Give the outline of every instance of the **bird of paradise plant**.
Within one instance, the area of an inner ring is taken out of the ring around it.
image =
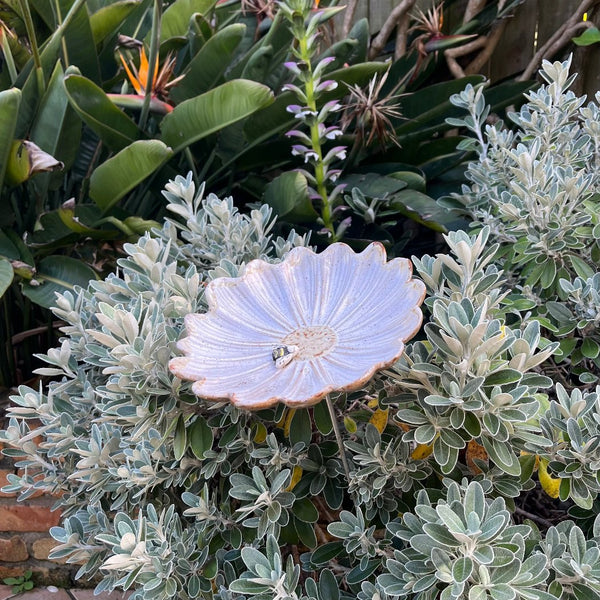
[[[160,114],[166,114],[172,111],[173,107],[169,99],[169,90],[181,80],[182,76],[173,78],[176,61],[172,54],[168,54],[161,67],[157,56],[152,72],[151,83],[149,77],[150,66],[144,45],[133,42],[138,47],[139,55],[139,66],[131,59],[126,59],[123,53],[119,51],[119,57],[129,81],[136,94],[108,94],[114,103],[127,108],[141,108],[148,86],[150,82],[150,111]]]

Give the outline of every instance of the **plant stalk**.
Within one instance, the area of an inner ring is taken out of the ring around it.
[[[332,423],[333,428],[340,453],[340,457],[349,486],[350,484],[350,470],[345,451],[341,434],[334,407],[329,394],[325,398],[325,399]]]
[[[139,125],[140,129],[144,130],[149,114],[150,106],[153,90],[153,85],[158,60],[160,41],[162,14],[162,4],[161,0],[155,0],[154,4],[152,22],[152,29],[150,49],[148,61],[148,69],[147,80],[145,86],[145,94],[140,117]]]

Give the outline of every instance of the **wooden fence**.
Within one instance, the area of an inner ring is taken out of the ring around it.
[[[517,10],[507,25],[502,38],[490,60],[482,72],[494,82],[523,71],[535,53],[575,11],[581,0],[526,0]],[[600,88],[600,43],[590,47],[577,49],[573,44],[569,50],[575,49],[573,70],[581,73],[576,89],[577,93],[586,93],[592,97]],[[369,19],[371,32],[376,33],[399,0],[359,0],[356,15],[356,19],[365,17]],[[462,16],[465,0],[452,3],[445,20],[452,22],[452,12]],[[417,6],[424,10],[431,6],[434,0],[417,0]],[[600,27],[600,9],[595,12],[595,22]]]

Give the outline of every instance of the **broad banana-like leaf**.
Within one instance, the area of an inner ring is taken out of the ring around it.
[[[460,109],[452,110],[453,106],[449,100],[451,95],[462,92],[468,83],[475,86],[485,81],[484,77],[480,75],[474,75],[460,79],[444,82],[426,87],[412,94],[409,94],[402,98],[401,107],[403,117],[396,128],[397,136],[403,136],[413,132],[421,134],[423,129],[427,129],[427,133],[419,136],[429,139],[430,134],[427,126],[445,125],[445,119],[452,112],[452,116],[462,116]]]
[[[234,55],[243,37],[246,27],[242,24],[237,23],[228,26],[219,31],[206,42],[189,64],[184,77],[172,91],[170,95],[177,104],[183,101],[206,92],[219,83],[225,72],[230,66]]]
[[[89,17],[90,25],[95,45],[98,45],[115,32],[127,17],[139,4],[138,0],[121,0],[105,6],[98,10]]]
[[[90,179],[90,186],[89,195],[103,212],[106,212],[130,191],[164,164],[173,154],[172,150],[159,140],[138,140],[112,157],[96,168]]]
[[[447,232],[446,223],[450,223],[456,217],[452,213],[442,207],[432,198],[427,195],[415,190],[406,189],[397,193],[390,199],[389,206],[410,219],[435,231],[444,233]]]
[[[247,143],[238,153],[228,159],[219,170],[206,180],[209,185],[229,169],[230,165],[243,157],[250,152],[255,152],[256,148],[272,137],[288,128],[292,128],[295,121],[294,116],[286,110],[288,105],[297,104],[298,100],[293,92],[285,92],[277,96],[273,103],[252,115],[244,124],[244,132]],[[375,62],[370,62],[344,68],[327,74],[327,78],[334,80],[342,84],[352,85],[356,84],[364,85],[376,74],[389,69],[387,64]],[[320,99],[324,102],[338,98],[345,94],[345,86],[341,85],[339,89],[324,93]]]
[[[278,216],[290,222],[297,223],[308,222],[313,224],[318,217],[318,214],[312,205],[309,195],[306,177],[300,173],[295,171],[291,171],[282,174],[269,183],[266,188],[263,199],[265,203],[273,207],[274,211]]]
[[[51,155],[69,167],[75,159],[78,147],[81,130],[81,126],[69,103],[63,83],[63,70],[61,65],[58,61],[51,77],[45,94],[41,101],[29,138],[44,151]],[[46,194],[50,181],[50,175],[42,175],[35,179],[36,190],[42,197]]]
[[[273,94],[269,88],[256,82],[241,79],[228,82],[204,94],[186,101],[176,107],[173,112],[165,116],[161,125],[163,141],[177,152],[191,144],[244,118],[267,106],[273,102]]]
[[[172,37],[183,36],[187,35],[191,18],[196,13],[203,15],[210,11],[216,2],[216,0],[175,0],[163,14],[161,25],[161,43]]]
[[[16,88],[0,91],[0,140],[4,140],[0,145],[0,190],[2,187],[7,165],[11,150],[12,141],[14,137],[17,117],[21,98],[21,90]]]
[[[74,74],[72,70],[68,70],[64,82],[67,96],[72,106],[81,118],[100,138],[110,150],[119,151],[141,137],[141,133],[136,124],[122,111],[114,105],[102,89],[88,79],[78,74]]]
[[[1,257],[0,260],[0,297],[2,297],[11,284],[13,280],[14,274],[12,266],[9,260],[5,258]]]
[[[56,293],[62,293],[68,290],[72,290],[76,285],[86,288],[90,280],[97,279],[95,272],[88,266],[76,259],[64,256],[47,256],[36,265],[36,272],[33,279],[22,284],[23,294],[38,305],[49,308],[55,305]]]
[[[64,35],[64,39],[66,47],[66,57],[69,65],[76,66],[81,72],[85,76],[97,83],[101,81],[98,57],[95,48],[95,42],[89,18],[87,7],[83,4],[75,13],[67,27]]]
[[[22,138],[26,137],[38,107],[40,96],[43,92],[39,87],[39,82],[38,75],[32,61],[23,68],[16,81],[16,86],[22,88],[22,100],[20,105],[15,134],[16,137]],[[46,45],[41,53],[42,72],[44,84],[45,85],[58,59],[61,47],[61,40],[59,36],[53,36]]]

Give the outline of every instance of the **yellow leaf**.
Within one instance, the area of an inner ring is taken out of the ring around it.
[[[262,443],[266,440],[267,434],[267,430],[263,423],[257,423],[256,426],[256,430],[253,441],[257,443]]]
[[[548,460],[540,457],[538,471],[538,478],[542,487],[546,494],[552,498],[558,498],[561,480],[550,475],[548,471]]]
[[[356,433],[357,429],[357,425],[355,421],[350,417],[345,415],[343,420],[345,428],[348,432],[352,434]]]
[[[300,466],[296,465],[293,469],[290,483],[285,491],[292,491],[297,484],[300,480],[303,474],[303,470]]]
[[[294,415],[296,411],[296,409],[288,409],[288,410],[284,425],[284,434],[286,438],[289,438],[289,436],[291,425],[292,420]]]
[[[379,405],[378,400],[377,398],[372,398],[367,404],[368,407],[373,409],[378,408]]]
[[[411,454],[411,458],[415,460],[422,460],[426,458],[432,454],[433,450],[433,444],[418,444]]]
[[[381,410],[383,409],[377,409],[373,414],[369,422],[376,427],[380,434],[385,430],[388,420],[389,409]]]

